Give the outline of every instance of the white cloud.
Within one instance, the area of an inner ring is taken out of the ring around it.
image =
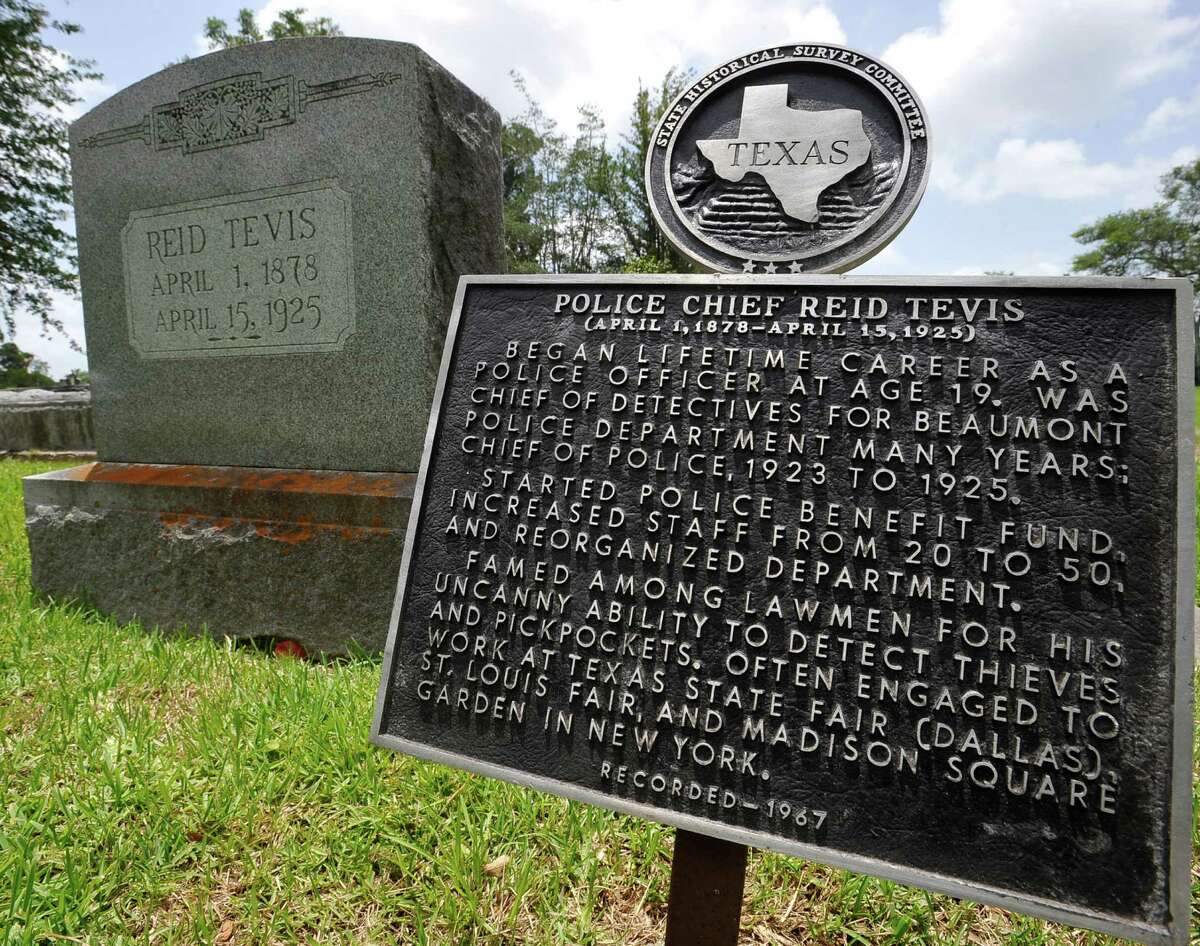
[[[947,166],[942,177],[942,186],[951,196],[969,203],[979,203],[1011,196],[1066,200],[1114,196],[1126,206],[1152,202],[1159,176],[1171,167],[1195,158],[1198,152],[1192,147],[1180,148],[1170,155],[1157,158],[1140,157],[1127,165],[1108,161],[1090,164],[1081,145],[1073,139],[1034,141],[1015,138],[1002,141],[993,156],[976,162],[967,173],[959,172],[952,163]]]
[[[1068,264],[1045,259],[1029,253],[1014,255],[1010,252],[1002,252],[997,261],[985,262],[970,262],[937,270],[940,275],[959,276],[981,276],[991,272],[1011,272],[1017,275],[1034,276],[1061,276],[1069,270]],[[856,271],[856,275],[912,275],[915,271],[930,272],[923,263],[914,263],[906,254],[894,249],[895,244],[891,244]]]
[[[61,116],[68,122],[73,121],[110,96],[117,90],[115,86],[100,79],[86,79],[75,84],[74,91],[79,100],[73,104],[60,109]]]
[[[190,58],[198,58],[208,54],[213,51],[210,47],[208,39],[201,33],[195,33],[192,38],[192,49],[188,56]]]
[[[975,263],[958,266],[948,273],[952,276],[980,276],[998,272],[1011,273],[1018,276],[1061,276],[1068,272],[1069,267],[1064,264],[1034,259],[1024,259],[1007,264],[993,264],[986,265]]]
[[[69,105],[59,107],[56,112],[58,116],[69,122],[73,121],[110,96],[116,91],[116,87],[100,78],[86,78],[76,82],[71,90],[79,101]],[[71,66],[70,56],[61,51],[55,51],[52,55],[53,60],[58,67],[65,70]]]
[[[1177,133],[1193,124],[1200,115],[1200,85],[1198,85],[1187,98],[1181,99],[1172,96],[1165,99],[1147,116],[1141,127],[1132,138],[1136,141],[1152,141],[1165,135]]]
[[[308,16],[330,15],[347,35],[377,37],[415,43],[508,117],[520,113],[525,107],[508,74],[513,69],[524,75],[531,93],[564,131],[574,128],[579,104],[595,105],[614,136],[624,128],[638,83],[657,84],[669,67],[691,65],[701,70],[751,50],[794,40],[845,43],[847,38],[836,15],[823,0],[773,0],[757,3],[751,16],[743,6],[723,0],[509,0],[471,4],[462,0],[404,0],[390,4],[372,0],[311,0],[304,4]],[[280,10],[295,6],[294,0],[271,0],[259,12],[263,22],[269,22]]]
[[[932,184],[957,199],[973,203],[1011,195],[1052,199],[1107,197],[1126,205],[1153,198],[1157,178],[1175,159],[1139,157],[1126,165],[1107,161],[1089,165],[1079,140],[1104,120],[1125,120],[1132,91],[1189,64],[1200,36],[1200,16],[1177,15],[1166,0],[942,0],[937,27],[912,30],[895,41],[882,56],[909,80],[929,109],[932,141],[937,152],[932,164]]]
[[[80,347],[84,346],[84,327],[82,307],[79,299],[55,291],[52,295],[52,315],[62,321],[66,336],[51,328],[43,332],[39,321],[27,313],[19,313],[14,340],[21,349],[31,353],[48,364],[52,378],[60,378],[73,369],[82,369],[87,367],[86,355],[71,348],[72,340]]]
[[[907,255],[897,248],[897,243],[893,242],[884,247],[881,251],[855,271],[860,275],[885,275],[904,274],[912,271],[912,262]]]
[[[1124,94],[1187,63],[1200,33],[1200,17],[1175,16],[1167,0],[973,0],[942,0],[939,27],[911,30],[890,45],[882,57],[907,77],[930,110],[934,142],[953,151],[968,150],[982,139],[1026,135],[1038,128],[1093,123],[1104,115],[1122,110]]]

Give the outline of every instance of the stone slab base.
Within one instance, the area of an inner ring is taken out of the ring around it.
[[[90,391],[86,390],[54,390],[19,389],[0,391],[0,450],[10,453],[37,451],[84,453],[93,451],[95,444]]]
[[[148,627],[244,638],[275,637],[296,640],[312,653],[343,654],[354,645],[378,653],[384,645],[401,559],[415,476],[408,473],[375,473],[97,462],[25,478],[24,496],[34,589],[56,599],[80,600],[122,621],[136,620]]]

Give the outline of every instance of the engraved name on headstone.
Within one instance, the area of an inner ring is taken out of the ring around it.
[[[126,272],[126,297],[131,345],[144,357],[164,357],[260,354],[337,350],[355,330],[349,197],[333,180],[242,194],[133,213],[122,235]]]
[[[1193,563],[1192,411],[1190,290],[1184,280],[589,277],[465,279],[461,285],[418,485],[372,732],[380,745],[745,844],[766,847],[1151,943],[1187,942]]]

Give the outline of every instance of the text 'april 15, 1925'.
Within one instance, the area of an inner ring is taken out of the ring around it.
[[[700,278],[639,282],[590,279],[580,282],[474,281],[464,287],[419,493],[375,729],[383,744],[669,821],[680,815],[749,832],[757,844],[878,862],[1105,914],[1163,921],[1176,695],[1177,288],[1129,289],[1000,283],[742,282]]]

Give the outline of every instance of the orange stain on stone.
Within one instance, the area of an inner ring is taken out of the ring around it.
[[[397,527],[387,526],[379,513],[370,516],[368,525],[348,525],[336,522],[314,523],[309,516],[289,517],[290,495],[344,496],[352,500],[383,501],[411,498],[416,476],[406,473],[339,472],[105,462],[97,461],[64,471],[59,476],[74,481],[219,491],[216,505],[236,512],[242,508],[251,515],[210,515],[189,504],[186,494],[182,495],[183,508],[156,513],[163,528],[206,530],[225,532],[249,527],[258,537],[293,547],[327,534],[343,541],[358,541],[374,535],[395,535]],[[192,493],[192,500],[202,505],[202,494]]]
[[[272,470],[238,467],[214,467],[191,465],[167,465],[124,463],[110,463],[101,461],[87,464],[69,471],[65,477],[79,481],[257,491],[287,492],[382,497],[411,495],[415,479],[412,473],[338,472],[295,470]]]
[[[291,545],[295,545],[312,540],[316,535],[316,531],[311,523],[301,521],[293,523],[259,521],[254,523],[256,534],[263,538]]]

